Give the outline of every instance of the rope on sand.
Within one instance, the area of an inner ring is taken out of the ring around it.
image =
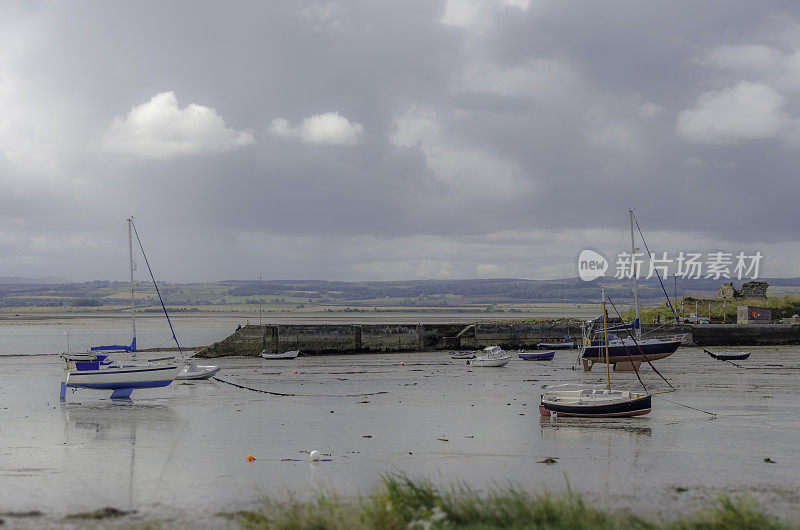
[[[716,413],[711,412],[680,403],[660,396],[653,396],[658,398],[671,403],[677,405],[697,411],[702,412],[709,415],[714,419],[718,416]]]
[[[264,390],[246,386],[231,382],[214,376],[212,379],[232,386],[238,388],[256,392],[285,397],[357,397],[387,394],[388,392],[384,391],[369,393],[364,393],[341,395],[304,394],[282,393]]]

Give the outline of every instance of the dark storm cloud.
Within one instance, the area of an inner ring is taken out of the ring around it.
[[[796,178],[800,82],[787,59],[800,50],[800,12],[789,2],[729,4],[451,0],[440,2],[322,2],[203,4],[179,2],[17,4],[0,8],[0,112],[0,181],[4,187],[1,275],[57,274],[83,280],[103,276],[120,236],[121,219],[135,213],[169,280],[268,276],[330,278],[504,275],[570,276],[578,249],[616,243],[627,208],[636,207],[649,230],[660,233],[662,247],[714,241],[752,247],[768,243],[787,256],[777,273],[792,275],[798,217],[793,203],[800,186]],[[738,97],[757,110],[751,123],[738,121],[725,102]],[[765,66],[743,60],[745,52],[774,58]],[[316,116],[318,128],[308,134],[307,121]],[[718,115],[733,123],[719,131]],[[285,134],[270,126],[285,123]]]

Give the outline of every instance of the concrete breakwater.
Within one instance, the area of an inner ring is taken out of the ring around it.
[[[496,344],[508,349],[534,348],[538,342],[571,336],[579,342],[581,334],[581,321],[536,321],[479,322],[454,324],[364,324],[343,325],[319,324],[297,325],[248,325],[198,353],[199,357],[242,356],[257,356],[263,351],[274,353],[297,349],[309,354],[395,352],[429,350],[477,349]],[[800,324],[763,324],[757,325],[711,324],[707,325],[684,325],[682,330],[686,335],[684,345],[709,346],[735,346],[800,344]],[[658,326],[644,326],[642,332],[668,336],[680,334],[681,330],[676,325]]]

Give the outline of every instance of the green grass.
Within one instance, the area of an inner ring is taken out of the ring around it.
[[[798,528],[757,510],[752,502],[722,498],[709,510],[672,521],[662,521],[647,519],[625,510],[602,509],[570,490],[560,493],[531,494],[513,487],[495,488],[484,496],[462,484],[444,492],[428,481],[416,481],[401,475],[387,475],[372,495],[349,499],[330,492],[321,492],[311,501],[301,502],[291,498],[285,501],[265,500],[262,511],[241,513],[238,521],[246,529],[388,529],[414,529],[463,528],[467,529],[522,528],[557,530],[564,529],[673,529],[677,530],[778,529]]]

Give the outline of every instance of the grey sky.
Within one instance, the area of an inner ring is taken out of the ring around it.
[[[761,250],[765,254],[763,275],[800,276],[798,150],[800,139],[800,11],[794,2],[576,2],[524,0],[465,0],[364,2],[61,2],[0,3],[0,276],[60,275],[75,280],[124,277],[124,218],[133,213],[159,278],[176,281],[257,278],[384,279],[490,277],[548,278],[574,276],[577,252],[588,246],[610,254],[625,245],[626,208],[636,207],[652,247],[661,251]]]

